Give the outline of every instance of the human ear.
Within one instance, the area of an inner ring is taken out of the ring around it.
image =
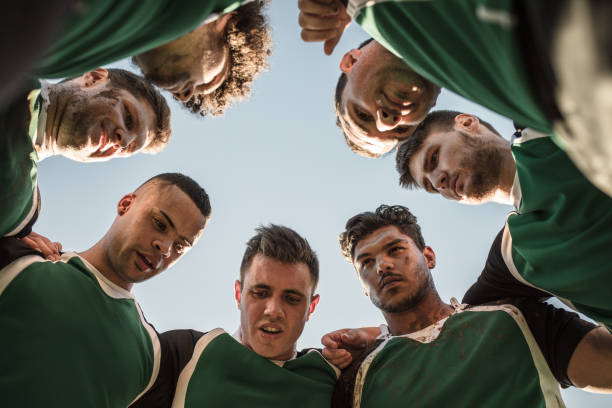
[[[237,13],[236,11],[225,14],[214,21],[217,32],[225,32],[228,27],[228,24],[231,20],[232,24],[230,25],[235,25],[235,21],[237,20],[233,17],[235,17]]]
[[[343,55],[340,64],[341,71],[348,75],[352,69],[354,65],[360,57],[363,51],[357,49],[353,49]]]
[[[435,254],[432,248],[427,246],[425,246],[422,252],[426,260],[428,268],[432,270],[435,266],[436,260]]]
[[[459,129],[471,132],[476,133],[479,127],[479,122],[478,118],[472,115],[468,114],[460,114],[455,117],[455,127]]]
[[[136,197],[135,194],[131,193],[122,197],[117,206],[117,212],[119,216],[125,215],[128,212],[132,205]]]
[[[319,302],[320,298],[321,297],[317,294],[315,295],[313,295],[310,302],[307,316],[306,320],[308,320],[310,316],[314,311]]]
[[[240,280],[236,280],[234,290],[235,288],[235,299],[237,303],[237,307],[240,308],[241,303],[241,299],[242,285],[240,282]]]
[[[88,72],[82,75],[82,83],[85,88],[90,87],[107,82],[108,80],[108,71],[103,68],[98,68],[98,69]]]

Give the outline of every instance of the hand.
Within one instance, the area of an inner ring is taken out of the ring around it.
[[[321,342],[325,347],[322,352],[324,357],[331,363],[342,369],[346,368],[353,360],[359,358],[364,351],[374,343],[377,337],[381,333],[379,327],[367,327],[355,329],[341,329],[327,334],[322,337]]]
[[[22,241],[32,248],[42,253],[45,258],[54,261],[58,261],[60,258],[60,251],[62,251],[62,245],[58,242],[52,242],[47,238],[43,236],[32,231],[30,234],[25,237],[21,238]]]
[[[330,56],[339,41],[343,33],[350,23],[351,19],[340,0],[298,0],[298,7],[300,11],[298,23],[302,27],[301,38],[307,42],[313,42],[324,41],[324,53]]]

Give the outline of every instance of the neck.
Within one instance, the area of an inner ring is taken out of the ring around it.
[[[514,198],[512,195],[512,189],[516,173],[516,164],[512,155],[511,146],[508,142],[500,139],[502,151],[502,159],[500,165],[499,185],[497,190],[492,194],[491,201],[503,204],[512,205],[514,204]]]
[[[44,125],[38,127],[43,131],[37,137],[35,143],[35,147],[41,160],[45,158],[58,154],[56,151],[56,141],[58,136],[59,124],[61,120],[61,116],[64,112],[65,104],[62,104],[62,99],[54,89],[58,85],[53,85],[49,84],[47,89],[48,93],[48,103],[46,109],[45,121]]]
[[[88,249],[78,254],[90,263],[103,275],[112,282],[121,287],[129,291],[131,290],[133,283],[123,280],[117,273],[113,267],[106,250],[105,245],[105,239],[103,238],[89,249]]]
[[[452,314],[454,309],[449,305],[443,302],[436,291],[432,290],[417,304],[408,310],[396,313],[384,312],[383,313],[391,334],[394,335],[402,335],[412,333],[427,327],[444,318]]]

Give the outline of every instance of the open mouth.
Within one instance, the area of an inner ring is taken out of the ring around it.
[[[281,333],[282,333],[282,329],[279,328],[279,327],[267,325],[265,325],[259,328],[264,333],[268,335],[277,335]]]
[[[143,272],[154,269],[154,264],[152,260],[148,257],[140,253],[137,253],[137,260],[136,264],[138,268],[141,272]]]

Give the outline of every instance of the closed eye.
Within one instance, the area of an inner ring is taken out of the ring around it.
[[[300,297],[296,296],[286,296],[286,298],[287,302],[291,304],[296,305],[300,303],[302,299]]]
[[[251,290],[250,293],[253,297],[262,299],[266,297],[267,295],[267,291],[263,290]]]
[[[132,130],[134,125],[134,120],[133,116],[128,107],[124,104],[123,106],[124,110],[124,121],[125,125],[128,130]]]
[[[357,117],[364,122],[371,122],[373,121],[373,117],[371,115],[364,111],[360,109],[355,107],[354,110]]]

